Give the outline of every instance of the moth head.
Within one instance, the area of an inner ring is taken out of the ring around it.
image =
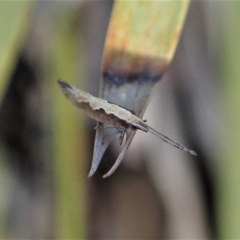
[[[60,87],[63,91],[68,91],[66,90],[71,89],[72,91],[73,87],[73,86],[70,85],[64,81],[60,79],[59,78],[58,83]]]
[[[58,80],[58,84],[60,88],[63,93],[68,99],[72,101],[72,98],[75,94],[76,96],[76,93],[77,89],[73,86],[60,79]]]
[[[89,100],[89,94],[71,85],[60,79],[59,78],[58,83],[60,88],[63,93],[71,102],[75,103],[83,101],[84,102]]]

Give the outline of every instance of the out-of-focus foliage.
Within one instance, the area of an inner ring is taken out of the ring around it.
[[[51,94],[53,119],[52,124],[53,132],[54,164],[56,180],[55,208],[56,234],[57,238],[63,238],[84,239],[86,234],[86,205],[86,192],[85,188],[86,180],[85,164],[87,155],[85,150],[84,139],[87,141],[87,136],[85,135],[83,118],[80,118],[78,111],[71,106],[60,92],[56,81],[59,77],[70,80],[78,85],[84,82],[84,75],[82,70],[83,64],[79,57],[82,53],[81,39],[79,38],[78,29],[74,28],[79,12],[79,8],[70,8],[63,11],[58,15],[56,20],[57,24],[53,38],[52,50],[49,54],[50,61],[48,62],[51,66],[50,72],[51,80]]]
[[[109,169],[116,158],[115,146],[109,149],[92,179],[87,180],[86,164],[91,162],[94,134],[92,121],[84,121],[78,110],[65,100],[57,85],[57,79],[61,78],[92,93],[97,92],[99,81],[100,56],[103,51],[104,35],[106,31],[112,5],[107,1],[0,1],[0,144],[0,238],[23,239],[83,238],[98,239],[136,239],[141,237],[147,239],[191,239],[224,238],[240,238],[239,225],[240,207],[239,187],[240,177],[238,131],[240,122],[239,103],[239,59],[240,54],[239,3],[232,1],[192,1],[181,40],[172,64],[165,79],[158,87],[144,117],[153,127],[197,151],[199,156],[193,159],[174,149],[143,133],[137,133],[129,151],[117,172],[110,179],[102,180],[101,176]],[[147,47],[138,44],[142,39],[134,39],[136,35],[130,31],[128,37],[133,38],[134,44],[127,50],[136,52],[141,48],[142,53],[159,53],[158,49],[169,49],[170,42],[159,37],[154,46],[146,44]],[[136,23],[137,33],[144,29],[150,32],[145,34],[147,40],[159,30],[152,27],[146,28],[143,24],[149,20],[153,21],[156,15],[144,17],[144,8],[137,14],[140,20]],[[166,59],[171,59],[174,49],[167,54]],[[126,1],[133,6],[136,1]],[[150,1],[153,5],[160,1]],[[162,1],[167,5],[168,1]]]
[[[45,102],[40,109],[44,109],[40,129],[46,129],[46,126],[51,128],[51,136],[45,137],[45,141],[40,141],[36,151],[43,151],[39,155],[42,162],[33,164],[40,167],[34,174],[40,174],[39,178],[24,176],[29,179],[29,184],[22,186],[22,181],[20,176],[19,183],[9,182],[10,188],[9,195],[1,201],[3,206],[7,205],[6,201],[14,187],[23,188],[27,195],[31,188],[43,186],[42,195],[53,189],[55,193],[46,195],[46,199],[51,200],[52,204],[43,202],[38,204],[30,197],[23,205],[23,210],[28,204],[30,209],[32,205],[36,205],[35,209],[43,207],[44,211],[35,216],[34,223],[38,222],[41,233],[33,227],[26,232],[23,227],[32,217],[23,215],[22,219],[27,222],[21,225],[17,219],[13,219],[12,224],[8,225],[6,219],[18,215],[19,210],[13,213],[11,209],[4,209],[1,221],[0,236],[10,236],[14,238],[51,238],[55,236],[59,238],[67,238],[84,239],[86,235],[86,194],[85,190],[86,178],[85,168],[86,158],[86,149],[83,144],[84,134],[83,122],[77,113],[65,100],[58,88],[57,79],[61,77],[80,83],[84,78],[82,71],[82,62],[80,57],[82,49],[78,26],[78,15],[81,4],[62,3],[56,5],[58,12],[54,12],[54,3],[36,3],[29,1],[12,2],[0,2],[1,21],[0,25],[1,37],[0,45],[1,53],[1,65],[0,70],[2,93],[4,84],[13,75],[15,84],[19,83],[16,89],[6,89],[12,93],[14,100],[18,101],[18,89],[22,89],[22,94],[26,93],[26,97],[32,91],[31,102],[39,101],[33,89],[33,79],[26,83],[24,73],[13,74],[15,62],[20,73],[19,58],[20,52],[24,59],[30,61],[29,67],[33,67],[40,83],[37,88],[43,88],[42,97],[44,101],[36,103],[40,106]],[[37,161],[25,155],[25,150],[20,147],[22,143],[9,144],[8,139],[4,135],[3,142],[8,151],[12,152],[16,151],[16,158],[21,166],[20,160],[25,158],[32,162]],[[46,28],[36,29],[27,29],[27,27],[39,27],[39,18],[45,14],[48,14],[49,23]],[[51,224],[42,230],[40,217],[52,215],[47,211],[48,205],[52,205],[51,211],[54,216],[45,220]],[[20,129],[25,121],[21,115],[18,121]],[[14,204],[21,206],[21,201],[17,198],[12,200]],[[42,136],[36,132],[33,141],[37,141]],[[21,140],[28,137],[23,128]],[[35,7],[32,15],[28,14],[31,6]],[[3,164],[2,173],[7,175],[5,166]],[[30,44],[24,48],[24,38]],[[25,111],[30,107],[18,105]],[[42,186],[41,182],[45,178],[46,184]],[[40,12],[45,5],[47,11]],[[17,169],[15,178],[19,178]],[[13,101],[6,97],[5,101]],[[18,132],[18,127],[13,129]],[[28,101],[27,105],[33,105]],[[38,188],[35,192],[41,192]],[[25,119],[27,114],[23,113]],[[7,191],[2,190],[1,194]],[[41,41],[47,39],[51,41]],[[32,132],[37,131],[32,128]],[[54,186],[48,185],[50,182]],[[29,174],[26,170],[25,175]],[[10,157],[6,156],[6,160]]]
[[[221,68],[219,72],[219,75],[222,81],[221,87],[222,87],[221,93],[224,100],[222,106],[225,126],[221,141],[222,147],[221,151],[219,153],[220,164],[219,165],[219,170],[218,194],[218,211],[220,236],[223,239],[240,239],[240,230],[239,226],[240,220],[240,192],[239,188],[240,184],[240,149],[239,145],[240,135],[239,131],[240,127],[240,56],[240,30],[239,25],[240,17],[239,13],[240,9],[240,2],[236,1],[237,2],[224,2],[221,6],[225,9],[222,21],[221,44],[221,50],[219,53]]]
[[[29,24],[28,20],[30,16],[30,11],[33,4],[31,1],[2,1],[0,4],[0,53],[1,51],[0,58],[0,104],[2,99],[2,95],[6,89],[7,81],[11,75],[12,70],[15,65],[17,58],[16,58],[21,50],[23,42],[23,40],[26,35],[26,31]]]
[[[23,41],[26,35],[26,31],[28,26],[28,18],[30,15],[32,5],[31,1],[24,1],[19,2],[7,1],[2,1],[0,4],[0,68],[0,107],[6,90],[9,83],[9,79],[15,66],[19,53],[23,46]],[[0,199],[0,238],[7,236],[5,227],[6,221],[5,221],[7,216],[5,207],[7,206],[6,202],[8,201],[7,197],[3,197],[3,193],[8,193],[8,191],[0,192],[2,196],[3,200]],[[1,161],[0,166],[0,172],[2,176],[1,180],[3,181],[9,176],[3,170],[5,165]],[[0,145],[0,158],[2,161],[5,157],[5,149]],[[4,189],[5,186],[2,185]]]

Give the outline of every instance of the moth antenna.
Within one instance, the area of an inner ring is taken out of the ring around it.
[[[168,137],[158,132],[152,128],[148,126],[148,131],[152,134],[156,136],[165,142],[183,151],[190,153],[192,155],[198,156],[197,155],[196,151],[190,150],[187,148],[177,143]]]

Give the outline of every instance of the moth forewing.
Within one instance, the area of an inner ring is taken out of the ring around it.
[[[134,120],[134,115],[129,111],[125,109],[114,104],[109,103],[105,100],[100,98],[95,97],[87,93],[68,84],[61,80],[57,80],[61,89],[64,94],[72,103],[86,112],[86,114],[97,121],[109,124],[113,126],[113,127],[122,128],[126,129],[131,127],[131,122],[133,118]]]

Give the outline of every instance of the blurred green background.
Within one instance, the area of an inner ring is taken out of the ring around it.
[[[119,151],[115,144],[107,151],[97,173],[92,179],[87,179],[93,148],[95,123],[67,102],[58,88],[56,80],[61,78],[93,94],[98,95],[102,52],[113,3],[108,1],[0,1],[0,7],[0,238],[25,239],[161,239],[185,238],[189,239],[228,238],[240,238],[240,193],[238,189],[240,182],[240,149],[239,145],[240,111],[240,81],[240,36],[239,19],[240,3],[236,1],[193,1],[190,6],[182,36],[173,61],[167,73],[159,85],[144,117],[151,126],[196,151],[199,155],[196,159],[143,133],[137,133],[128,153],[119,169],[108,179],[102,180],[101,176],[111,167]]]

